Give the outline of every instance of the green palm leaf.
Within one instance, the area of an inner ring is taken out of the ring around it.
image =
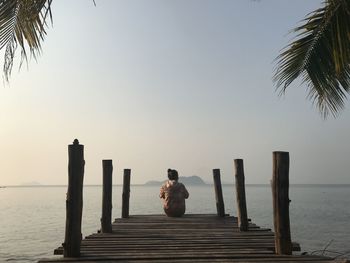
[[[303,25],[294,29],[297,33],[296,40],[287,46],[277,58],[277,68],[274,76],[274,80],[282,95],[288,87],[296,78],[301,77],[304,83],[308,86],[309,92],[308,98],[312,100],[317,106],[324,117],[327,117],[330,112],[335,117],[344,107],[344,102],[350,90],[350,0],[326,0],[323,7],[309,14],[305,20]]]
[[[29,49],[29,54],[35,58],[41,51],[41,44],[46,34],[47,22],[46,23],[48,16],[52,22],[51,7],[52,0],[0,0],[0,49],[5,48],[4,67],[3,69],[5,78],[8,81],[12,69],[15,52],[19,44],[21,52],[22,61],[27,59],[27,49]]]

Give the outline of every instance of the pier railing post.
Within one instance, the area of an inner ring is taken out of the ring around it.
[[[122,202],[122,218],[128,218],[129,216],[129,207],[130,189],[130,178],[131,170],[129,169],[124,169],[123,181],[123,185]]]
[[[248,229],[248,222],[247,211],[246,202],[245,185],[244,168],[242,159],[236,159],[234,160],[235,170],[235,178],[236,198],[237,206],[238,222],[238,226],[241,232],[242,231],[247,231]]]
[[[225,211],[223,198],[221,181],[220,176],[220,169],[213,169],[214,188],[215,190],[216,204],[217,212],[218,216],[223,217],[225,216]]]
[[[68,148],[69,161],[68,168],[68,189],[66,199],[66,218],[65,239],[63,244],[64,252],[64,257],[80,257],[80,247],[82,238],[81,229],[82,214],[83,202],[83,187],[84,167],[85,163],[84,158],[84,146],[79,144],[79,142],[76,138],[73,143],[74,144],[69,145]]]
[[[275,253],[281,255],[292,255],[292,246],[290,230],[289,207],[290,200],[289,199],[289,152],[273,152],[273,176],[271,184],[272,188],[273,200],[274,226],[275,234]]]
[[[102,160],[103,168],[103,184],[102,205],[101,230],[102,233],[111,233],[112,231],[112,226],[111,222],[112,218],[112,175],[113,169],[112,160]]]

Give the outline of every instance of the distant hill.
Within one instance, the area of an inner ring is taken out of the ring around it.
[[[20,184],[20,186],[40,186],[41,184],[39,182],[35,181],[31,181],[29,182],[25,182]]]
[[[150,186],[155,185],[161,185],[166,181],[160,182],[162,181],[150,180],[152,181],[148,181],[143,185],[152,185]]]
[[[185,177],[181,177],[180,176],[179,181],[187,185],[205,185],[206,183],[198,176],[192,175],[194,176]]]
[[[192,175],[194,176],[184,177],[179,176],[179,182],[180,182],[186,185],[206,185],[206,183],[198,176]],[[157,185],[159,186],[163,184],[166,180],[162,181],[158,181],[152,180],[147,182],[146,181],[145,185]]]

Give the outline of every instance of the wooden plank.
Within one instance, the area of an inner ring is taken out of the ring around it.
[[[131,263],[132,262],[144,263],[147,262],[196,262],[320,262],[324,263],[329,262],[339,262],[349,262],[345,260],[334,261],[328,258],[321,258],[309,256],[290,256],[288,257],[276,256],[272,255],[272,256],[259,255],[252,256],[240,255],[243,257],[227,258],[219,256],[214,258],[215,257],[205,258],[188,258],[184,257],[174,258],[159,258],[155,257],[151,259],[145,258],[122,258],[122,257],[118,259],[113,257],[102,257],[74,258],[48,259],[40,261],[41,263],[62,262],[70,262],[91,263],[95,262],[104,263],[118,262],[119,261]]]
[[[240,242],[214,243],[210,242],[204,243],[198,243],[194,244],[190,243],[182,243],[171,242],[171,244],[166,244],[162,241],[160,242],[145,244],[143,242],[135,243],[114,243],[110,242],[104,243],[98,242],[90,243],[83,243],[81,247],[81,251],[107,250],[112,249],[115,251],[123,250],[123,251],[135,249],[136,248],[140,250],[147,250],[151,249],[156,250],[168,250],[170,249],[174,251],[178,250],[183,251],[183,250],[196,249],[200,250],[201,249],[211,250],[216,249],[233,249],[231,250],[240,249],[265,249],[270,251],[274,251],[274,243],[272,242],[269,243],[255,242],[244,243]],[[56,255],[62,255],[63,251],[63,247],[59,247],[61,248],[56,249],[54,253]],[[297,244],[293,244],[293,251],[300,251],[300,246]]]

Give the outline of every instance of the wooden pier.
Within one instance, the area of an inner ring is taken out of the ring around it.
[[[58,262],[98,262],[102,263],[121,262],[138,263],[161,262],[306,262],[349,262],[345,260],[334,260],[327,257],[312,255],[293,255],[292,251],[300,251],[300,246],[291,240],[289,216],[289,152],[273,152],[273,177],[271,181],[274,213],[273,217],[275,234],[269,229],[262,228],[251,222],[247,215],[244,180],[243,160],[239,159],[234,160],[235,167],[237,210],[238,217],[226,215],[222,192],[220,174],[220,169],[214,169],[213,174],[217,214],[186,214],[182,217],[168,217],[164,215],[129,215],[130,179],[131,169],[124,169],[121,217],[111,223],[112,197],[112,173],[113,169],[112,160],[103,160],[103,194],[101,225],[101,230],[96,233],[86,237],[82,240],[81,229],[82,207],[82,192],[84,173],[84,148],[76,139],[73,144],[69,146],[69,182],[66,203],[66,227],[64,244],[53,252],[64,257],[40,260],[39,263]]]
[[[329,258],[319,256],[301,255],[275,255],[274,233],[269,229],[261,228],[253,223],[249,223],[248,231],[240,231],[237,222],[237,218],[231,216],[219,217],[215,214],[211,215],[206,214],[194,215],[189,214],[179,218],[172,218],[161,215],[138,215],[116,219],[112,226],[113,233],[97,233],[86,237],[81,244],[81,254],[79,258],[63,258],[48,260],[41,260],[40,263],[57,262],[131,262],[215,262],[334,262]],[[63,247],[55,249],[55,254],[63,254]],[[298,244],[293,243],[293,251],[301,250]]]

